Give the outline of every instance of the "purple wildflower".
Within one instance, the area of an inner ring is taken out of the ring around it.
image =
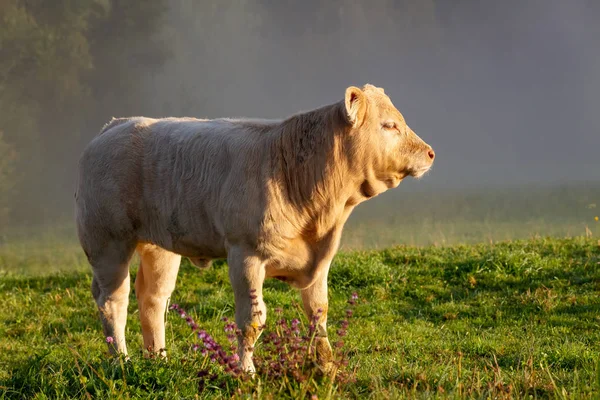
[[[233,323],[229,323],[224,326],[224,331],[227,332],[231,332],[235,331],[236,327],[237,326]]]
[[[312,367],[318,355],[316,351],[317,343],[315,337],[319,323],[324,313],[324,309],[320,308],[309,318],[307,325],[303,325],[300,320],[296,318],[289,320],[282,317],[283,312],[282,308],[276,308],[276,329],[265,333],[262,338],[263,349],[253,356],[258,373],[270,379],[292,379],[300,383],[307,381],[313,373]],[[200,353],[214,362],[224,373],[245,381],[249,378],[240,367],[240,359],[237,353],[237,340],[245,330],[240,330],[228,317],[222,317],[223,326],[229,345],[223,347],[213,339],[208,332],[200,328],[186,312],[178,304],[172,304],[169,309],[175,311],[184,319],[198,338],[198,343],[192,346],[192,350]],[[348,382],[353,379],[354,373],[345,371],[339,367],[348,365],[347,354],[343,349],[344,344],[342,340],[333,343],[334,351],[334,362],[338,368],[335,380],[339,382]],[[224,382],[221,377],[205,370],[198,373],[199,382],[198,387],[203,391],[207,384],[222,386]],[[337,332],[339,340],[346,336],[349,324],[348,319],[353,316],[353,307],[349,307],[345,312],[346,319],[340,321]],[[249,295],[253,309],[253,315],[260,315],[261,311],[255,308],[258,304],[258,293],[253,288]],[[354,307],[359,296],[354,292],[347,302]],[[251,326],[258,330],[266,329],[265,325],[259,326],[255,321]],[[247,351],[252,351],[254,347],[247,343],[243,343]],[[299,333],[302,327],[308,327],[308,332]],[[318,399],[317,395],[312,395],[310,399]]]
[[[178,313],[181,317],[185,319],[187,324],[191,327],[193,332],[195,332],[199,340],[201,340],[201,344],[195,344],[191,347],[193,351],[200,351],[203,356],[208,356],[213,361],[217,361],[221,365],[226,365],[230,363],[232,359],[237,361],[237,358],[233,358],[227,355],[227,354],[223,349],[205,330],[199,329],[198,325],[195,323],[191,316],[187,315],[185,311],[178,304],[174,304],[168,308]],[[232,331],[236,329],[235,324],[231,323],[232,324],[227,323],[227,331]],[[238,374],[234,371],[239,370],[235,364],[235,370],[232,365],[230,368],[234,374]],[[226,316],[223,321],[228,322]]]

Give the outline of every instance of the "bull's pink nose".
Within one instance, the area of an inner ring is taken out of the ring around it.
[[[427,154],[428,154],[429,158],[433,161],[435,157],[435,151],[434,153],[433,149],[430,149]]]

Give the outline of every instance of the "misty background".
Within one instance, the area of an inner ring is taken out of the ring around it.
[[[271,1],[265,0],[216,1],[120,0],[0,0],[0,232],[63,223],[72,224],[74,186],[78,158],[83,148],[112,116],[192,116],[201,118],[244,117],[280,118],[342,100],[346,86],[370,83],[384,88],[413,130],[436,150],[436,162],[431,172],[420,181],[406,180],[399,188],[359,207],[352,217],[343,243],[349,246],[377,246],[401,243],[418,244],[511,239],[531,235],[599,235],[600,225],[594,221],[600,200],[600,2],[589,0],[472,1],[468,0]]]

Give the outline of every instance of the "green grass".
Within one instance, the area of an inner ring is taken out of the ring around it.
[[[347,249],[370,248],[385,248],[399,244],[407,244],[416,246],[469,244],[524,239],[541,236],[550,237],[599,236],[600,224],[593,219],[600,214],[600,187],[597,183],[544,186],[536,187],[531,186],[478,188],[455,190],[420,190],[420,182],[405,182],[399,188],[360,205],[351,216],[344,232],[343,247]]]
[[[600,353],[600,250],[596,239],[575,238],[571,239],[538,239],[494,244],[445,247],[398,247],[377,251],[340,253],[330,270],[330,337],[335,340],[337,327],[344,316],[347,299],[354,290],[361,296],[344,342],[350,358],[349,370],[356,370],[356,382],[334,386],[333,398],[598,398],[600,394],[598,362]],[[167,338],[170,356],[168,361],[144,359],[141,354],[141,336],[135,297],[132,292],[127,332],[131,361],[124,364],[106,358],[106,348],[90,290],[91,276],[76,251],[56,249],[56,254],[41,263],[60,262],[73,271],[45,273],[35,267],[32,273],[6,272],[15,248],[0,250],[0,299],[0,398],[179,398],[227,398],[255,392],[257,398],[290,398],[299,384],[257,380],[254,384],[242,384],[230,378],[225,388],[210,387],[198,394],[196,375],[205,360],[190,350],[191,332],[183,320],[173,313],[168,315]],[[233,294],[228,282],[226,265],[222,262],[203,272],[184,262],[172,300],[182,305],[202,327],[210,331],[220,342],[226,342],[220,317],[233,315]],[[299,297],[296,291],[277,281],[267,281],[264,295],[269,309],[268,327],[274,326],[274,307],[283,307],[286,318],[300,317]],[[319,379],[304,384],[310,394],[327,397],[328,383]]]

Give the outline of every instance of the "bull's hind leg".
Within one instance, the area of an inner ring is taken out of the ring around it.
[[[248,372],[253,373],[255,369],[252,359],[254,345],[262,332],[266,319],[266,308],[263,298],[262,290],[265,277],[264,261],[255,255],[240,248],[236,247],[230,249],[228,254],[229,274],[235,298],[235,315],[236,323],[240,331],[238,335],[238,351],[242,368]]]
[[[166,356],[165,329],[165,314],[168,300],[175,287],[177,275],[181,260],[181,256],[151,244],[138,244],[137,251],[140,256],[140,265],[135,283],[136,298],[137,297],[145,349],[152,353],[157,353],[161,356]]]
[[[125,338],[125,330],[127,315],[128,300],[130,288],[129,263],[134,250],[133,244],[114,241],[103,244],[101,251],[88,253],[93,255],[89,260],[92,266],[93,273],[92,286],[92,293],[99,310],[105,336],[108,342],[109,351],[113,354],[117,352],[127,354]]]

